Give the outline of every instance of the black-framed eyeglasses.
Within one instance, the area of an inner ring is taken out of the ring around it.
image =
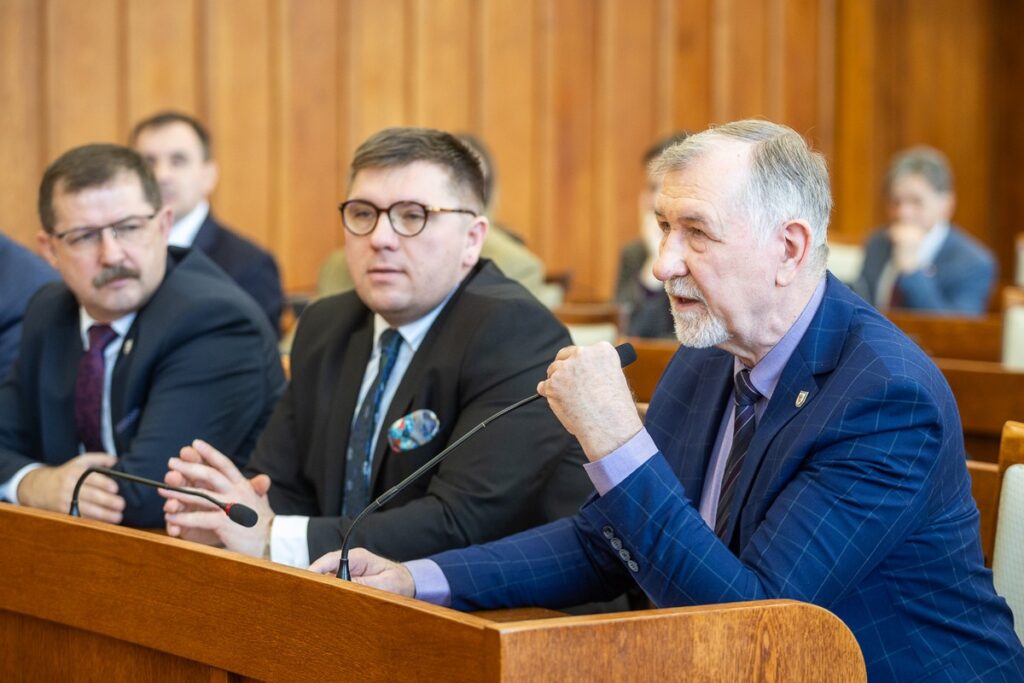
[[[338,205],[344,227],[353,235],[364,236],[372,233],[376,226],[381,213],[386,213],[395,232],[401,236],[412,237],[421,233],[425,227],[430,213],[464,213],[476,217],[478,213],[468,209],[434,207],[411,201],[399,201],[384,209],[364,200],[349,200]]]
[[[102,233],[106,230],[111,230],[115,239],[122,243],[135,244],[145,234],[145,229],[157,214],[155,212],[147,216],[130,216],[113,223],[102,226],[77,228],[54,234],[54,238],[63,242],[70,249],[82,252],[97,249],[102,241]]]

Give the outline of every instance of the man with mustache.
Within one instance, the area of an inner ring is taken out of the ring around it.
[[[38,237],[41,252],[63,279],[40,290],[26,310],[21,348],[8,379],[0,387],[0,500],[61,512],[67,511],[75,482],[89,466],[104,466],[154,479],[162,477],[168,455],[198,436],[226,448],[244,463],[285,382],[276,349],[276,337],[256,303],[202,253],[166,246],[173,213],[162,202],[158,186],[146,161],[131,149],[106,144],[77,147],[60,156],[46,171],[40,186],[38,206],[43,228]],[[129,485],[95,473],[86,478],[79,499],[82,516],[145,528],[163,526],[162,501],[153,489]]]
[[[302,313],[291,354],[292,381],[260,439],[244,476],[220,450],[200,441],[170,460],[166,482],[202,487],[256,509],[261,521],[250,530],[225,522],[223,514],[198,501],[166,492],[168,533],[297,566],[339,546],[354,517],[369,503],[492,414],[532,393],[558,349],[570,342],[567,331],[537,299],[479,254],[488,229],[481,166],[470,149],[450,134],[431,129],[395,128],[377,133],[357,148],[351,166],[348,197],[339,207],[345,234],[345,256],[356,289],[318,300]],[[587,493],[582,451],[543,402],[535,402],[483,429],[432,471],[362,521],[352,538],[393,557],[408,558],[495,538],[574,512]],[[397,453],[389,446],[389,426],[416,410],[432,410],[440,421],[437,435],[424,445]]]
[[[482,546],[454,550],[403,566],[357,549],[350,557],[350,572],[360,582],[462,609],[475,610],[530,605],[553,607],[601,597],[634,581],[658,607],[783,598],[814,602],[844,620],[858,640],[871,681],[1018,681],[1024,679],[1024,654],[1005,601],[996,595],[980,549],[978,512],[972,498],[957,407],[946,381],[924,353],[875,310],[825,271],[831,198],[825,162],[791,129],[764,121],[742,121],[710,129],[669,148],[652,166],[660,184],[655,210],[663,233],[654,271],[669,293],[681,348],[664,372],[642,425],[611,345],[563,349],[538,387],[568,431],[577,436],[590,462],[586,467],[597,493],[576,516]],[[315,562],[314,570],[335,571],[336,553]]]

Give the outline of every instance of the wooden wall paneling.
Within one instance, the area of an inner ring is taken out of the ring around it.
[[[412,67],[414,54],[413,43],[416,33],[413,27],[413,13],[410,9],[409,0],[352,0],[349,11],[349,26],[340,39],[350,43],[348,51],[348,92],[346,96],[349,104],[351,151],[365,139],[382,128],[412,124],[414,112],[412,101],[414,74]]]
[[[879,120],[875,113],[879,101],[875,81],[880,69],[877,47],[878,37],[874,7],[870,2],[839,2],[836,14],[836,63],[835,148],[831,166],[834,207],[829,239],[837,242],[860,243],[875,223],[879,190],[877,170],[880,164],[875,142]]]
[[[819,151],[830,152],[831,134],[831,109],[821,92],[831,90],[830,69],[823,68],[823,64],[831,65],[832,42],[823,25],[823,16],[828,16],[828,0],[783,0],[774,10],[778,30],[777,39],[772,41],[773,64],[778,64],[777,92],[773,96],[778,108],[778,118],[806,137]]]
[[[537,10],[533,0],[481,0],[479,18],[480,75],[478,92],[481,136],[491,150],[497,172],[497,193],[492,199],[492,217],[524,237],[529,247],[537,251],[542,231],[558,229],[542,220],[537,205],[537,170],[541,154],[538,143],[538,91],[539,81],[536,34]]]
[[[715,98],[715,107],[712,113],[715,124],[750,117],[768,116],[768,65],[769,47],[767,43],[766,27],[769,16],[765,0],[716,0],[715,35],[712,82],[714,87],[722,90]]]
[[[715,120],[712,112],[713,94],[722,90],[712,82],[713,66],[712,62],[713,28],[713,0],[673,0],[672,6],[674,54],[672,80],[667,86],[674,93],[671,130],[662,131],[667,134],[673,129],[684,129],[694,132],[702,130]]]
[[[992,81],[989,96],[989,108],[991,124],[990,141],[993,154],[991,186],[993,228],[996,232],[992,244],[999,261],[1001,280],[1011,282],[1016,266],[1015,237],[1022,232],[1021,218],[1024,214],[1024,174],[1021,163],[1024,157],[1024,94],[1018,84],[1024,68],[1024,3],[994,2],[990,28],[994,49],[990,52]]]
[[[35,237],[40,228],[35,207],[38,185],[45,166],[49,161],[46,144],[46,110],[41,89],[43,62],[40,47],[44,33],[42,5],[32,0],[6,0],[0,3],[0,103],[0,137],[0,231],[35,250]]]
[[[477,99],[478,63],[475,47],[477,36],[475,14],[477,6],[476,0],[414,0],[414,19],[412,29],[414,33],[413,82],[414,121],[419,125],[455,132],[470,130],[476,123],[475,103]]]
[[[338,36],[336,32],[338,5],[334,0],[305,0],[301,3],[275,0],[280,34],[280,58],[277,62],[281,96],[276,99],[280,132],[273,137],[278,150],[275,156],[282,161],[277,165],[274,182],[281,190],[274,218],[277,229],[276,253],[284,272],[285,287],[292,290],[314,290],[320,266],[325,257],[336,246],[339,223],[337,210],[339,181],[338,130],[346,117],[339,107],[337,67]]]
[[[121,139],[127,141],[130,129],[138,120],[164,109],[175,109],[203,117],[199,104],[199,96],[201,79],[199,16],[196,0],[127,0],[123,10],[126,14],[127,129],[121,132]]]
[[[635,0],[630,3],[607,2],[599,4],[598,22],[598,66],[595,151],[596,187],[593,202],[597,209],[588,237],[596,248],[592,253],[596,276],[594,285],[598,299],[612,298],[621,245],[639,235],[638,196],[646,181],[640,157],[656,136],[656,117],[655,78],[658,57],[657,32],[658,4],[656,0]]]
[[[87,143],[123,141],[127,123],[124,102],[124,56],[122,52],[124,28],[118,0],[95,0],[87,3],[74,0],[50,0],[46,5],[46,107],[48,112],[47,161],[51,161],[69,148]]]
[[[274,128],[272,103],[275,99],[272,65],[277,56],[272,54],[271,15],[271,0],[253,0],[241,3],[228,0],[208,0],[205,19],[209,43],[205,68],[208,75],[209,125],[214,153],[220,167],[220,181],[211,204],[218,216],[240,232],[267,247],[276,247],[273,236],[276,226],[272,226],[274,164],[271,140],[279,131]]]
[[[558,3],[540,3],[542,13],[539,39],[543,41],[543,93],[539,108],[542,118],[539,150],[544,155],[540,177],[541,223],[544,227],[534,251],[540,253],[550,271],[572,271],[572,285],[569,295],[574,300],[590,300],[598,296],[594,257],[596,251],[594,231],[595,206],[594,149],[595,57],[594,39],[596,5],[586,0],[566,0]]]

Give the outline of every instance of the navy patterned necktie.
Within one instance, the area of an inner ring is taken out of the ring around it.
[[[402,339],[397,330],[390,328],[382,333],[379,340],[380,358],[377,374],[365,395],[351,432],[346,453],[345,474],[342,508],[342,516],[355,517],[370,501],[370,480],[372,469],[372,445],[381,402],[387,382],[396,361]]]
[[[104,350],[119,335],[108,325],[93,325],[88,329],[89,347],[80,360],[75,387],[75,425],[79,440],[84,446],[86,452],[103,452],[101,421],[105,363]]]
[[[744,460],[755,430],[755,402],[763,397],[751,383],[749,369],[744,369],[735,374],[735,413],[733,429],[733,439],[723,478],[717,511],[715,530],[718,537],[723,538],[729,522],[729,513]]]

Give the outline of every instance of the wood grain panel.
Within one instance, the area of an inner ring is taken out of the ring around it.
[[[42,80],[42,53],[39,47],[43,42],[43,19],[42,6],[32,0],[6,0],[0,3],[0,103],[0,188],[0,231],[34,248],[35,236],[40,228],[35,207],[39,179],[47,162],[45,138],[46,131],[43,92],[39,85]]]
[[[275,160],[272,154],[271,135],[277,135],[272,106],[274,95],[271,66],[279,56],[271,52],[274,41],[271,31],[271,0],[253,0],[241,3],[230,0],[208,0],[205,17],[208,37],[208,62],[205,67],[208,76],[209,124],[215,157],[220,166],[221,179],[211,204],[218,216],[240,232],[264,246],[275,245],[274,234],[278,227],[271,224],[276,189],[272,182]]]
[[[127,51],[126,58],[127,116],[129,128],[142,118],[164,109],[173,109],[201,115],[199,108],[199,88],[201,68],[199,60],[198,9],[196,0],[127,0],[124,10],[127,16]],[[123,139],[128,139],[126,129]]]
[[[672,114],[672,129],[702,130],[713,121],[712,108],[713,101],[712,92],[712,0],[676,0],[672,7],[674,52],[672,83],[658,85],[671,89],[674,93],[674,110]]]
[[[457,132],[475,128],[474,103],[477,95],[478,61],[475,51],[476,26],[475,15],[477,5],[475,0],[416,0],[412,29],[416,37],[412,42],[415,47],[413,66],[414,120],[419,125]]]
[[[375,132],[386,127],[412,124],[412,102],[413,82],[412,59],[415,52],[412,44],[415,34],[411,25],[411,12],[407,0],[353,0],[350,6],[348,27],[342,39],[347,46],[346,56],[349,70],[346,77],[350,107],[350,146],[353,150],[364,140]]]
[[[276,12],[281,33],[279,75],[281,97],[276,100],[281,133],[276,137],[278,165],[274,183],[281,188],[275,214],[277,233],[276,251],[284,269],[285,287],[292,289],[314,289],[322,259],[337,244],[339,167],[337,132],[345,119],[338,107],[337,79],[337,4],[332,0],[305,0],[300,4],[277,0]]]
[[[115,142],[124,140],[124,131],[127,125],[123,97],[123,56],[120,51],[123,41],[123,24],[117,0],[97,0],[85,3],[74,0],[52,0],[46,4],[47,22],[46,58],[47,74],[46,106],[49,113],[49,129],[47,137],[47,156],[50,161],[71,147],[92,142]]]
[[[479,17],[480,82],[479,86],[480,134],[491,149],[497,173],[497,193],[492,199],[492,217],[524,237],[528,245],[535,249],[540,240],[540,234],[552,227],[543,221],[537,210],[537,172],[541,152],[538,147],[538,44],[535,38],[537,16],[536,5],[533,1],[512,0],[481,0]]]
[[[595,5],[585,0],[566,0],[558,3],[540,3],[541,27],[539,32],[543,53],[543,95],[538,105],[542,116],[540,147],[544,152],[539,199],[544,230],[533,249],[541,255],[550,271],[571,271],[573,275],[571,297],[586,301],[598,296],[594,241],[592,235],[594,222],[595,164],[594,141],[595,61],[594,57]]]
[[[597,127],[595,139],[597,174],[594,201],[597,211],[591,231],[592,257],[596,262],[595,292],[598,299],[612,298],[621,246],[638,235],[639,225],[637,198],[646,180],[640,156],[656,137],[655,82],[658,52],[650,38],[656,34],[657,4],[656,0],[635,0],[628,4],[610,2],[599,5],[598,26],[598,48]]]
[[[768,76],[766,22],[769,16],[767,3],[763,0],[717,0],[717,11],[716,22],[722,25],[714,27],[716,32],[713,83],[723,91],[715,98],[716,104],[713,114],[714,121],[719,123],[738,119],[768,115],[767,80]]]

